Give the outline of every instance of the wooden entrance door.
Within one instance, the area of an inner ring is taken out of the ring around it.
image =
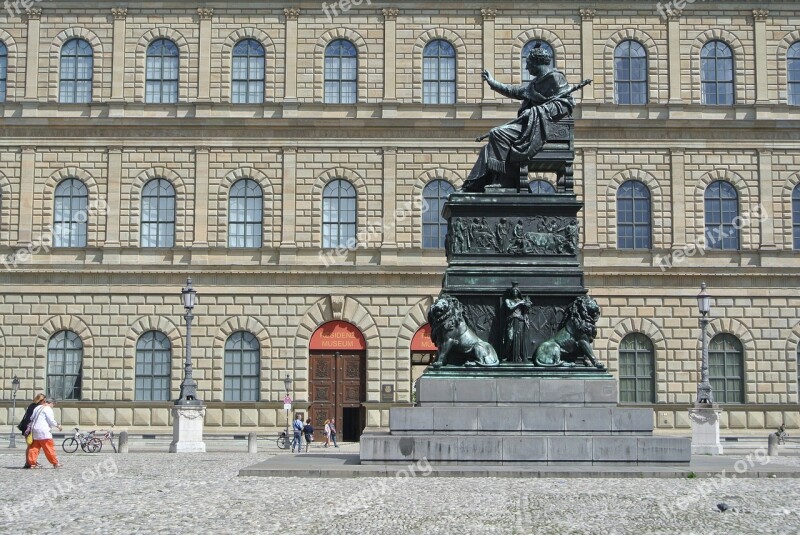
[[[364,352],[358,353],[317,353],[311,355],[310,366],[310,384],[311,402],[310,417],[315,430],[315,441],[324,441],[324,421],[335,417],[338,441],[358,441],[366,422],[366,414],[362,404],[366,398],[366,361]]]

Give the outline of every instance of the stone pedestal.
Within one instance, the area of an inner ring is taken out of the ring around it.
[[[177,405],[172,407],[173,427],[173,439],[169,449],[169,453],[204,453],[206,449],[203,439],[203,433],[204,419],[206,412],[206,407],[203,405]]]
[[[689,417],[691,421],[692,434],[691,451],[693,455],[722,455],[723,449],[720,440],[720,419],[722,411],[717,405],[697,405],[689,411]]]
[[[552,465],[569,464],[689,464],[691,443],[690,439],[653,436],[654,420],[652,408],[618,407],[617,381],[605,372],[566,373],[553,370],[527,371],[527,376],[503,374],[499,369],[478,370],[473,377],[422,376],[418,384],[418,405],[410,408],[393,408],[390,412],[390,433],[363,434],[361,441],[361,463],[366,464],[388,464],[411,463],[424,459],[437,464],[501,464],[536,463]]]

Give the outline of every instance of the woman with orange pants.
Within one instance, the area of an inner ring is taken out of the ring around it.
[[[28,452],[27,463],[31,468],[39,468],[37,461],[40,449],[43,449],[47,460],[52,464],[54,468],[59,468],[62,466],[57,459],[51,428],[55,427],[61,430],[62,428],[55,419],[52,407],[56,404],[52,398],[46,398],[43,404],[36,408],[31,418],[31,423],[33,441]]]
[[[30,423],[32,414],[36,408],[45,400],[45,395],[41,393],[35,396],[32,402],[28,407],[19,427],[20,431],[25,432],[28,425]],[[24,468],[30,468],[30,466],[27,461],[27,460],[31,445],[27,443],[26,439],[26,462]]]

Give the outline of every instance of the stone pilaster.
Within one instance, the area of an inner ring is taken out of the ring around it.
[[[284,106],[287,104],[296,108],[297,94],[297,61],[298,39],[298,21],[301,9],[295,8],[284,9],[285,19],[286,53],[285,59]],[[288,112],[285,107],[284,113]]]
[[[122,149],[117,147],[112,147],[108,149],[107,162],[107,182],[108,186],[107,199],[106,226],[106,236],[105,247],[120,247],[120,229],[122,166]]]
[[[669,103],[673,104],[677,104],[681,102],[681,62],[682,60],[680,50],[680,30],[681,10],[675,8],[667,14],[668,56],[669,90]]]
[[[594,79],[593,21],[597,10],[590,8],[580,8],[581,24],[581,70],[583,79]],[[594,101],[594,83],[582,89],[582,102],[590,102]]]
[[[35,181],[36,157],[36,147],[22,147],[21,152],[21,184],[20,199],[19,232],[18,237],[20,245],[25,246],[31,243],[32,239],[34,214],[33,213],[33,205]]]
[[[584,148],[579,151],[582,159],[584,198],[585,207],[584,210],[584,249],[599,249],[598,236],[598,215],[597,211],[598,207],[597,196],[597,152],[595,148]]]
[[[206,102],[210,101],[211,60],[211,37],[212,29],[213,9],[207,8],[200,8],[197,10],[199,19],[199,62],[198,85],[198,101],[202,102]]]
[[[760,249],[765,250],[776,250],[773,210],[773,199],[772,150],[758,150],[758,157],[759,202],[761,207],[757,216],[755,213],[751,219],[756,220],[760,218]]]
[[[672,249],[683,249],[686,245],[686,216],[687,210],[685,196],[685,154],[683,149],[672,149],[670,152],[670,164],[672,219],[673,226],[672,233]]]
[[[483,47],[483,69],[495,74],[495,41],[496,33],[495,29],[496,9],[484,8],[481,12],[483,24],[483,33],[482,37]],[[482,84],[483,92],[483,101],[491,101],[495,100],[495,93],[486,83]]]
[[[384,93],[383,98],[385,102],[392,102],[396,100],[396,23],[399,10],[395,8],[386,8],[382,10],[384,21]]]
[[[208,248],[208,220],[209,192],[209,171],[210,149],[207,147],[197,147],[195,153],[195,183],[194,198],[195,202],[194,211],[194,240],[193,247],[198,248]]]
[[[112,66],[112,90],[111,101],[124,102],[125,69],[125,44],[126,28],[127,8],[113,8],[111,11],[113,19],[113,43]]]
[[[769,100],[768,91],[767,39],[766,30],[766,21],[770,11],[763,9],[753,9],[754,31],[756,86],[756,104],[767,104]]]
[[[27,31],[26,78],[24,100],[29,101],[38,101],[39,64],[40,44],[40,26],[42,10],[39,8],[31,8],[26,11],[28,25]]]
[[[397,251],[396,228],[395,217],[397,212],[396,195],[397,169],[397,150],[393,147],[385,147],[383,150],[383,167],[382,218],[383,222],[382,229],[383,238],[381,250],[381,265],[387,265],[396,264],[397,260]]]
[[[296,175],[297,153],[296,147],[284,147],[283,151],[282,210],[281,241],[281,262],[289,262],[293,260],[297,247],[295,239],[296,237]]]

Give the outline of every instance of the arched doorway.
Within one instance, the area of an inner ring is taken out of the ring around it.
[[[316,432],[316,441],[324,441],[324,422],[329,419],[336,419],[337,441],[358,441],[366,424],[366,411],[363,404],[366,400],[366,343],[363,335],[358,328],[349,323],[341,321],[333,321],[320,326],[312,336],[309,344],[310,360],[309,380],[310,384],[310,417]]]
[[[416,393],[416,382],[430,364],[435,360],[438,349],[431,338],[431,328],[430,324],[426,324],[417,331],[412,339],[411,346],[411,392]],[[414,393],[413,401],[417,401]]]

